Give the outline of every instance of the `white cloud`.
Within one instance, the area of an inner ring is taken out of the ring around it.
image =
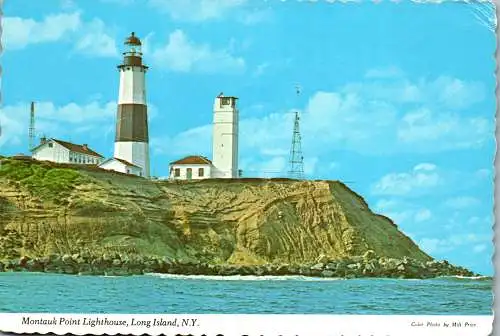
[[[415,103],[419,103],[427,105],[435,105],[445,109],[458,110],[467,108],[481,101],[485,98],[485,89],[482,83],[470,81],[465,81],[460,79],[447,76],[440,76],[433,79],[423,78],[413,81],[405,78],[403,71],[397,68],[390,68],[374,69],[370,70],[365,74],[366,82],[351,83],[345,86],[342,91],[345,93],[356,92],[369,99],[381,100],[406,104]]]
[[[67,10],[74,10],[78,8],[77,4],[76,6],[75,0],[60,0],[60,4],[62,9]]]
[[[432,171],[436,170],[437,166],[435,164],[427,163],[422,163],[420,164],[419,164],[414,167],[414,171]]]
[[[435,166],[431,164],[420,164],[414,167],[411,172],[403,173],[391,173],[384,176],[372,186],[372,193],[378,195],[397,195],[420,194],[438,186],[442,182],[442,177],[439,175]]]
[[[103,104],[96,102],[92,102],[82,106],[72,103],[62,106],[56,106],[51,102],[40,102],[36,104],[36,135],[58,138],[67,138],[77,133],[87,133],[88,129],[95,130],[89,133],[90,137],[99,138],[110,129],[114,130],[114,119],[116,112],[116,102],[110,102]],[[0,112],[0,122],[2,129],[2,133],[0,137],[0,148],[11,145],[16,146],[27,142],[28,138],[29,114],[29,103],[20,103],[16,105],[5,106]]]
[[[110,29],[102,20],[95,18],[89,22],[82,20],[80,12],[76,11],[71,13],[50,14],[40,21],[36,21],[32,19],[16,17],[6,17],[3,21],[3,32],[2,37],[5,49],[10,50],[22,49],[30,45],[63,41],[73,43],[77,52],[93,56],[113,57],[118,55],[115,39],[109,33]],[[73,3],[71,2],[63,2],[62,6],[69,6]]]
[[[243,170],[243,176],[250,177],[265,177],[263,178],[280,177],[285,176],[288,167],[287,164],[287,158],[283,156],[276,156],[270,158],[266,160],[256,160],[248,158],[244,158],[241,162],[240,168]]]
[[[247,25],[251,25],[268,21],[272,18],[272,14],[271,10],[267,9],[262,10],[256,9],[252,11],[248,10],[250,11],[243,12],[238,16],[238,20],[242,23]]]
[[[80,13],[77,12],[73,13],[67,13],[48,15],[41,21],[36,21],[32,19],[27,19],[19,17],[6,17],[2,20],[3,30],[2,36],[3,44],[6,50],[22,49],[30,44],[34,44],[58,41],[67,38],[81,28],[81,23]]]
[[[107,33],[108,28],[102,20],[98,19],[95,19],[85,25],[85,33],[76,41],[75,49],[84,54],[91,56],[115,57],[119,55],[115,39]]]
[[[449,251],[452,249],[450,245],[448,245],[446,240],[443,240],[435,238],[424,238],[420,240],[418,244],[421,249],[426,252],[430,254],[441,252],[441,253]]]
[[[473,248],[475,252],[481,252],[475,249],[479,249],[482,251],[487,248],[487,243],[492,243],[491,241],[492,237],[485,234],[481,234],[467,233],[465,234],[457,234],[449,236],[445,238],[425,238],[421,239],[418,245],[426,252],[430,254],[440,254],[454,250],[458,248],[462,249],[465,248]],[[470,247],[470,245],[474,245],[474,247]],[[482,247],[478,248],[478,245]]]
[[[244,4],[247,0],[149,0],[149,4],[155,8],[168,13],[174,20],[189,21],[201,21],[220,18],[231,11],[235,8]]]
[[[149,42],[147,47],[151,52],[151,58],[154,64],[158,67],[174,71],[183,72],[221,73],[241,73],[245,68],[245,60],[241,57],[233,56],[227,48],[217,49],[213,48],[207,44],[197,44],[190,40],[182,30],[176,30],[169,35],[168,41],[165,45],[154,47]]]
[[[264,63],[259,64],[256,68],[252,76],[259,77],[266,73],[266,69],[268,69],[270,65],[268,62],[264,62]]]
[[[475,82],[466,82],[460,79],[443,76],[431,83],[429,90],[435,94],[437,94],[438,101],[443,104],[443,105],[453,109],[463,109],[483,100],[485,95],[483,85]]]
[[[398,127],[397,135],[398,139],[401,143],[410,145],[425,149],[429,147],[434,143],[444,149],[463,149],[482,146],[488,140],[493,139],[493,126],[491,122],[481,117],[465,117],[461,116],[457,113],[435,113],[428,108],[423,108],[410,112],[404,115]],[[446,138],[446,142],[439,141]]]
[[[474,246],[473,250],[475,253],[479,253],[483,252],[487,249],[487,245],[485,244],[480,244],[475,246]]]
[[[178,156],[191,155],[202,155],[209,156],[212,150],[211,146],[212,142],[212,124],[194,128],[182,132],[172,137],[153,137],[150,142],[151,147],[154,153],[159,154],[166,154]]]
[[[461,209],[466,208],[478,205],[480,204],[480,201],[476,198],[468,196],[457,196],[459,197],[454,197],[447,200],[446,199],[445,206],[452,208],[459,209]]]
[[[332,162],[334,161],[330,162],[327,166],[329,170],[335,170],[339,168],[340,166],[341,165],[337,162]]]
[[[427,221],[432,218],[432,213],[429,209],[421,207],[417,205],[406,202],[399,199],[379,199],[374,207],[375,212],[382,214],[392,219],[395,223],[399,225],[403,225],[407,227],[414,224]]]
[[[494,121],[476,115],[436,113],[427,112],[423,115],[412,115],[413,112],[403,113],[404,100],[425,103],[429,100],[425,86],[439,80],[410,82],[406,80],[403,89],[399,87],[399,80],[387,79],[384,85],[370,80],[366,83],[357,85],[347,85],[336,92],[319,91],[312,94],[301,112],[301,129],[304,157],[322,157],[337,149],[372,155],[404,153],[431,153],[480,146],[489,140],[494,141],[493,134]],[[285,108],[259,117],[245,118],[242,113],[240,123],[240,152],[258,155],[273,155],[289,153],[293,121],[293,112]],[[180,70],[198,70],[209,67],[207,59],[212,60],[218,58],[204,57],[211,52],[198,53],[182,32],[177,31],[169,47],[160,48],[157,58],[164,66]],[[394,183],[396,179],[417,177],[416,181],[410,181],[410,186],[403,186],[399,188],[413,188],[415,183],[426,185],[435,183],[436,175],[431,172],[421,171],[417,168],[414,172],[403,175],[394,175],[387,177],[384,183]],[[244,64],[243,60],[236,62],[230,57],[226,57],[230,64]],[[194,144],[202,143],[203,139],[191,138]],[[435,125],[444,125],[440,131]],[[173,48],[178,44],[183,48]],[[205,50],[213,50],[205,46]],[[424,111],[431,111],[429,107]]]
[[[175,21],[196,23],[204,21],[217,20],[233,20],[247,25],[259,23],[271,19],[271,11],[268,9],[262,9],[255,6],[256,2],[245,0],[149,0],[145,1],[141,0],[100,0],[101,2],[122,5],[141,4],[145,3],[155,10],[159,11],[168,15]]]
[[[198,22],[210,20],[231,19],[235,19],[245,24],[254,24],[268,19],[270,15],[269,10],[259,10],[254,7],[253,10],[247,6],[253,2],[246,0],[149,0],[148,4],[154,8],[168,14],[173,19],[177,21]]]
[[[415,222],[421,222],[429,220],[432,216],[432,214],[430,210],[428,209],[424,209],[420,210],[416,213],[415,214],[414,218]]]

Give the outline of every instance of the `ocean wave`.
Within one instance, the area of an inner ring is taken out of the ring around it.
[[[203,280],[228,281],[332,281],[345,280],[342,278],[326,278],[312,277],[291,275],[287,276],[274,276],[268,275],[264,276],[246,275],[234,275],[230,276],[210,275],[188,275],[168,274],[152,273],[148,273],[144,275],[163,278],[172,279],[180,279]]]
[[[467,280],[486,281],[492,281],[493,279],[493,277],[489,276],[461,276],[458,275],[454,276],[443,276],[438,278],[445,279],[463,280],[467,281]]]

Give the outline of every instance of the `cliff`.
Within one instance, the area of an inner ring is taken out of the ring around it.
[[[297,264],[312,263],[320,259],[337,260],[362,255],[371,250],[376,256],[399,259],[406,257],[425,262],[433,259],[418,248],[390,219],[372,212],[362,198],[339,181],[296,181],[284,179],[267,179],[207,180],[186,182],[152,181],[89,167],[79,167],[26,160],[3,159],[0,168],[0,232],[4,232],[0,240],[0,260],[20,256],[37,257],[80,253],[84,251],[97,255],[107,253],[167,257],[173,260],[183,260],[219,264],[255,265],[275,263]]]

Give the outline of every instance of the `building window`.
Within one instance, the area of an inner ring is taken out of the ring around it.
[[[204,168],[199,168],[198,171],[198,175],[199,177],[203,177],[204,175]]]
[[[230,98],[228,97],[223,97],[225,98],[221,98],[221,106],[230,105]]]
[[[174,171],[174,177],[180,177],[180,170],[179,168],[175,168]]]
[[[53,146],[53,143],[49,143],[48,146],[50,148],[54,147]]]

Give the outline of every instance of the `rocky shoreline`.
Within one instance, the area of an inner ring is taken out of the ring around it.
[[[239,275],[270,276],[297,275],[312,277],[339,278],[360,278],[364,277],[379,278],[391,278],[422,279],[446,276],[481,276],[462,267],[454,266],[445,260],[439,261],[434,260],[423,262],[409,258],[398,259],[381,257],[376,256],[372,251],[368,251],[362,256],[339,260],[331,260],[326,257],[322,256],[314,263],[298,265],[283,264],[249,265],[222,265],[188,261],[174,260],[167,258],[116,254],[112,255],[92,256],[83,254],[63,255],[52,255],[47,257],[33,258],[26,257],[0,262],[0,272],[39,272],[82,275],[128,276],[149,273],[155,273],[189,275],[217,275],[224,276]]]

